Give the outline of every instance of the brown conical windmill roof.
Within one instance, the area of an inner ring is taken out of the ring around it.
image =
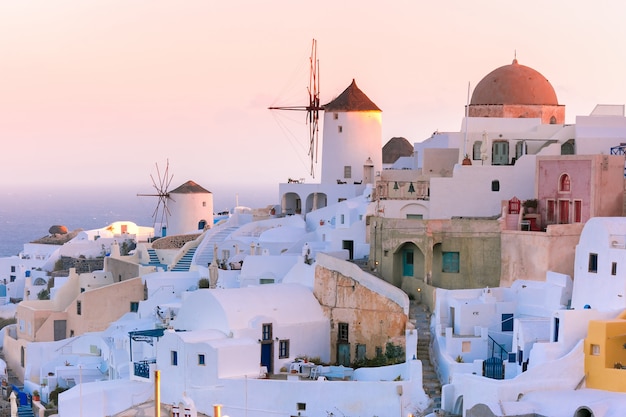
[[[173,190],[169,191],[169,193],[185,194],[200,193],[212,193],[193,181],[190,180]]]
[[[357,86],[354,79],[353,79],[351,84],[337,97],[335,99],[323,106],[325,111],[381,111],[381,109],[368,98]]]

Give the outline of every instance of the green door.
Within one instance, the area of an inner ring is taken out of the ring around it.
[[[338,343],[337,346],[337,363],[344,366],[348,367],[351,365],[350,348],[350,344],[348,343]]]
[[[509,165],[509,146],[508,142],[502,141],[498,141],[493,143],[492,152],[492,165]]]
[[[406,250],[403,250],[402,258],[403,262],[403,276],[413,276],[414,272],[414,254],[413,250],[408,249],[404,249]]]

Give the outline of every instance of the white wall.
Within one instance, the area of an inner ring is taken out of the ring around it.
[[[521,200],[532,198],[535,194],[535,156],[527,155],[518,160],[514,166],[455,166],[452,178],[430,178],[430,210],[429,219],[448,219],[454,216],[491,216],[500,215],[501,209],[501,202],[516,197]],[[492,191],[492,183],[495,180],[499,181],[499,191]]]

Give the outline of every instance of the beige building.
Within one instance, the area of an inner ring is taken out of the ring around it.
[[[432,287],[451,289],[497,287],[500,279],[500,225],[496,219],[480,218],[458,218],[437,220],[397,219],[378,217],[371,217],[369,223],[370,261],[377,275],[383,277],[393,285],[416,297],[422,297],[421,301],[428,303],[432,294]]]
[[[336,363],[348,366],[356,360],[371,359],[384,354],[388,342],[406,349],[405,331],[413,327],[408,321],[409,307],[409,297],[402,291],[362,270],[355,264],[343,261],[324,254],[318,254],[313,293],[320,303],[325,314],[330,320],[330,363]]]
[[[75,270],[71,270],[68,280],[59,290],[52,300],[32,300],[19,302],[16,311],[16,325],[8,326],[4,338],[4,356],[9,367],[17,374],[18,378],[23,379],[27,344],[31,342],[45,342],[58,341],[90,332],[103,331],[114,321],[119,319],[122,315],[137,308],[139,301],[144,299],[144,289],[141,278],[136,278],[122,282],[102,286],[81,292],[81,281],[89,280],[91,273],[77,275]]]

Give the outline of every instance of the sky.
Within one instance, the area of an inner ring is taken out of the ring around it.
[[[270,204],[278,201],[278,184],[290,178],[304,178],[306,182],[318,182],[320,162],[314,178],[309,175],[308,136],[305,113],[268,110],[270,106],[307,105],[312,39],[317,39],[321,103],[328,103],[353,81],[384,111],[381,147],[392,137],[401,136],[413,143],[427,139],[433,131],[459,131],[468,94],[483,77],[498,67],[510,64],[514,58],[544,75],[553,85],[560,104],[566,105],[566,122],[574,124],[576,115],[588,115],[597,104],[626,104],[626,56],[624,52],[626,1],[614,0],[595,2],[570,0],[510,2],[498,0],[402,1],[379,2],[358,0],[304,2],[300,1],[120,0],[0,0],[0,199],[17,186],[26,193],[58,188],[104,190],[117,189],[135,193],[153,192],[153,183],[168,165],[172,188],[192,179],[219,197]]]

